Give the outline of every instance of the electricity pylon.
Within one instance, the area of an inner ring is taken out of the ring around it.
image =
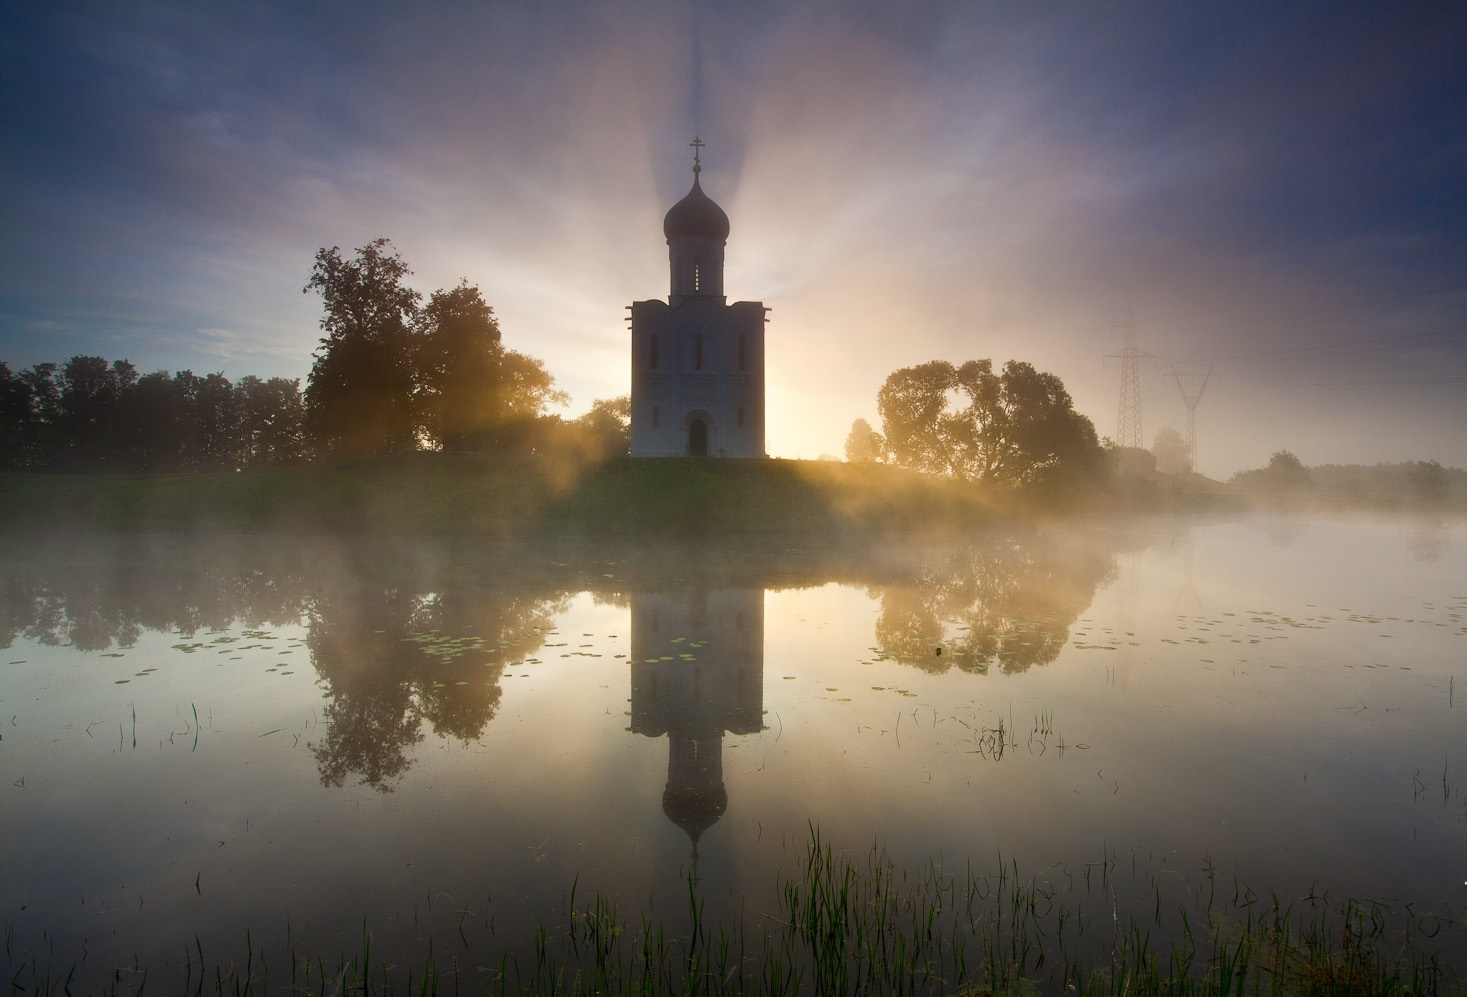
[[[1188,412],[1186,436],[1189,470],[1198,474],[1196,442],[1196,412],[1211,376],[1212,370],[1211,366],[1204,374],[1191,373],[1182,375],[1173,364],[1172,372],[1178,388]],[[1183,377],[1187,377],[1196,387],[1196,394],[1191,394],[1183,383]],[[1200,376],[1201,382],[1196,381]]]
[[[1142,432],[1140,401],[1140,360],[1155,358],[1153,354],[1138,349],[1132,309],[1128,309],[1125,322],[1112,328],[1122,331],[1122,348],[1117,352],[1106,355],[1106,359],[1120,358],[1122,375],[1117,436],[1115,441],[1119,446],[1139,448],[1144,446]]]

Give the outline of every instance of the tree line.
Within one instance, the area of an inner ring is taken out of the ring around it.
[[[304,391],[298,379],[243,377],[233,383],[221,373],[156,372],[140,376],[130,362],[80,355],[15,372],[0,362],[0,469],[165,471],[234,470],[280,465],[318,457],[384,455],[423,449],[499,453],[559,453],[591,458],[627,452],[629,437],[629,399],[599,400],[581,417],[568,420],[548,410],[567,401],[540,360],[506,348],[492,309],[468,280],[424,298],[404,282],[411,271],[387,239],[376,239],[348,258],[336,247],[320,249],[304,291],[322,295],[322,335]]]
[[[187,370],[172,373],[162,370],[140,376],[131,363],[78,354],[63,363],[45,362],[15,373],[0,361],[0,467],[9,469],[172,471],[237,469],[268,466],[299,460],[306,452],[304,411],[299,380],[245,376],[233,383],[220,372],[201,376]]]

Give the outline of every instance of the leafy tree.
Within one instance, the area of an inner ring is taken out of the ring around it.
[[[1407,470],[1407,478],[1418,499],[1428,505],[1440,505],[1446,497],[1450,489],[1450,484],[1444,468],[1437,460],[1419,461],[1409,464]]]
[[[1114,475],[1126,478],[1149,479],[1158,469],[1158,459],[1153,452],[1137,447],[1120,447],[1108,440],[1105,449]]]
[[[885,441],[881,435],[875,431],[865,419],[858,418],[853,423],[845,444],[845,457],[848,462],[877,462],[883,459],[885,451]]]
[[[1192,470],[1189,451],[1186,442],[1178,431],[1168,427],[1158,431],[1153,441],[1151,452],[1155,458],[1157,470],[1170,475],[1186,473]]]
[[[243,465],[250,467],[272,466],[299,460],[305,454],[305,411],[299,380],[277,377],[266,380],[248,374],[235,385],[240,416],[239,449]]]
[[[887,452],[896,464],[927,473],[1013,485],[1051,483],[1074,474],[1086,476],[1100,472],[1103,455],[1091,420],[1073,411],[1072,401],[1059,378],[1018,361],[1008,361],[1001,374],[995,374],[988,359],[968,361],[959,368],[940,360],[893,372],[877,394]]]
[[[901,369],[889,375],[878,393],[878,410],[881,415],[883,434],[890,457],[897,465],[928,473],[941,474],[953,472],[953,463],[943,421],[950,391],[955,384],[956,370],[946,361],[933,361],[916,367]]]
[[[626,395],[612,399],[595,401],[589,411],[573,419],[567,419],[557,414],[542,415],[530,420],[512,424],[513,436],[506,436],[499,446],[501,450],[512,450],[517,453],[548,455],[580,462],[593,463],[628,454],[630,442],[630,400]]]
[[[436,291],[417,315],[415,364],[420,407],[425,433],[447,450],[472,449],[494,451],[522,448],[531,426],[549,404],[566,400],[554,387],[553,379],[538,360],[503,348],[499,326],[479,289],[463,280],[453,289]]]
[[[1280,450],[1271,455],[1268,463],[1264,468],[1241,471],[1232,476],[1231,482],[1246,490],[1276,493],[1285,493],[1313,486],[1313,479],[1309,469],[1304,466],[1298,457],[1288,450]]]
[[[76,355],[61,367],[59,405],[57,424],[62,444],[58,457],[61,466],[71,468],[116,466],[119,462],[121,436],[124,431],[121,421],[123,396],[137,381],[136,369],[126,361],[115,361],[111,364],[101,357]]]
[[[1312,484],[1312,475],[1296,455],[1285,449],[1271,455],[1268,465],[1264,470],[1265,476],[1265,484],[1270,490],[1285,491],[1306,487]]]
[[[575,420],[589,455],[596,458],[627,455],[630,448],[630,396],[624,395],[611,399],[595,400],[589,411]]]
[[[61,394],[59,367],[56,363],[45,362],[37,364],[20,373],[17,378],[28,392],[29,411],[24,426],[25,467],[44,467],[53,463],[59,443],[60,399]]]
[[[31,387],[24,379],[12,373],[8,365],[0,361],[0,469],[16,469],[28,466],[30,462],[29,456],[30,444],[33,433],[33,392]]]
[[[193,470],[214,470],[235,469],[240,466],[239,439],[240,412],[234,386],[219,372],[200,377],[189,371],[182,371],[174,379],[181,391],[184,410],[187,414],[187,430],[185,436],[184,467]]]
[[[320,324],[325,333],[316,352],[305,395],[308,426],[321,450],[345,454],[369,454],[399,452],[416,448],[412,325],[420,295],[402,284],[410,270],[386,238],[380,238],[358,249],[356,259],[344,259],[338,247],[319,250],[305,292],[319,291],[326,309]]]
[[[185,442],[189,416],[179,381],[167,371],[159,370],[140,377],[126,399],[124,422],[126,440],[123,447],[129,466],[142,471],[175,471],[184,468]]]

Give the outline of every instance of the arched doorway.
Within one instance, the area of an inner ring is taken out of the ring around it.
[[[703,418],[695,418],[689,423],[686,454],[691,457],[706,457],[708,453],[708,424]]]

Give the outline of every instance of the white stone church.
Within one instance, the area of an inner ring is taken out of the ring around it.
[[[765,416],[764,331],[767,310],[761,302],[726,302],[723,285],[724,252],[731,225],[725,212],[702,191],[699,180],[701,142],[695,140],[694,180],[690,192],[667,212],[663,227],[669,248],[670,293],[666,302],[656,299],[635,302],[629,307],[632,345],[631,455],[642,457],[766,457]]]

